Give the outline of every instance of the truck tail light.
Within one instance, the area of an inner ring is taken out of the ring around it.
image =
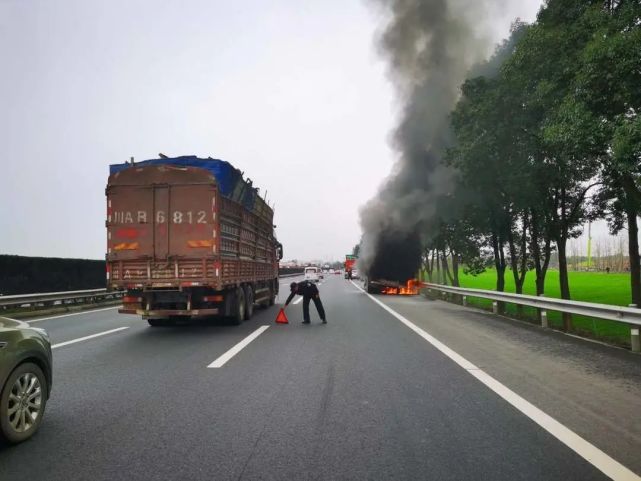
[[[143,299],[142,297],[128,296],[124,296],[123,299],[123,303],[127,304],[132,303],[140,303],[144,300]]]
[[[188,240],[186,245],[190,248],[195,248],[212,247],[213,243],[211,240]]]
[[[113,250],[117,251],[124,250],[136,250],[140,247],[138,242],[134,242],[132,243],[120,243],[113,246]]]
[[[203,299],[204,302],[223,302],[224,300],[224,296],[222,295],[213,295],[209,296],[204,296]]]

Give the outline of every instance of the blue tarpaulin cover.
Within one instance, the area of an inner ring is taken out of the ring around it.
[[[228,162],[218,159],[209,158],[205,159],[194,156],[179,156],[181,157],[153,159],[137,162],[134,164],[126,163],[110,165],[110,174],[116,173],[131,167],[138,167],[146,165],[172,165],[184,167],[198,167],[206,170],[212,173],[216,179],[219,185],[220,192],[227,197],[232,197],[235,189],[238,183],[242,178],[242,173]],[[250,188],[246,188],[247,194],[254,190]],[[252,206],[246,205],[250,209],[254,206],[252,201]],[[246,204],[245,199],[242,199],[244,204]],[[247,195],[242,196],[247,198]]]

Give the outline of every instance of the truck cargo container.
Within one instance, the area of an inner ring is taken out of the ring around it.
[[[152,325],[163,325],[180,318],[208,316],[226,316],[238,324],[251,317],[255,305],[272,306],[278,293],[278,262],[282,257],[282,247],[274,236],[273,211],[239,170],[223,160],[185,156],[111,165],[106,191],[107,201],[107,285],[109,290],[126,290],[120,313],[141,315]]]

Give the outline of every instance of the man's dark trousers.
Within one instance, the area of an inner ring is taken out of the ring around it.
[[[325,320],[325,313],[324,308],[321,301],[319,297],[313,296],[303,295],[303,316],[305,322],[310,322],[309,308],[310,300],[313,300],[319,315],[322,320]]]

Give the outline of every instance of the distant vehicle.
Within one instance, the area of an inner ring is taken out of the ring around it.
[[[353,268],[351,272],[352,272],[352,279],[360,279],[360,275],[358,270],[355,268]]]
[[[355,264],[358,259],[358,257],[359,256],[347,254],[346,257],[344,264],[345,274],[345,279],[349,279],[349,273],[352,272],[352,278],[354,279],[358,278],[353,274],[356,272]]]
[[[50,340],[45,330],[33,327],[23,322],[0,317],[0,437],[11,443],[19,443],[31,437],[38,429],[42,421],[52,385],[52,358]]]
[[[319,282],[321,273],[319,267],[315,267],[311,266],[313,267],[306,267],[304,271],[304,279],[313,282]]]
[[[273,211],[239,170],[223,160],[183,157],[154,159],[133,164],[111,164],[107,190],[107,286],[109,290],[126,290],[120,313],[141,315],[153,326],[166,325],[182,318],[219,315],[229,317],[236,325],[251,318],[255,305],[272,306],[279,290],[278,264],[282,257],[282,246],[274,236]]]
[[[337,275],[340,275],[341,273],[340,269],[337,269],[333,272]]]

